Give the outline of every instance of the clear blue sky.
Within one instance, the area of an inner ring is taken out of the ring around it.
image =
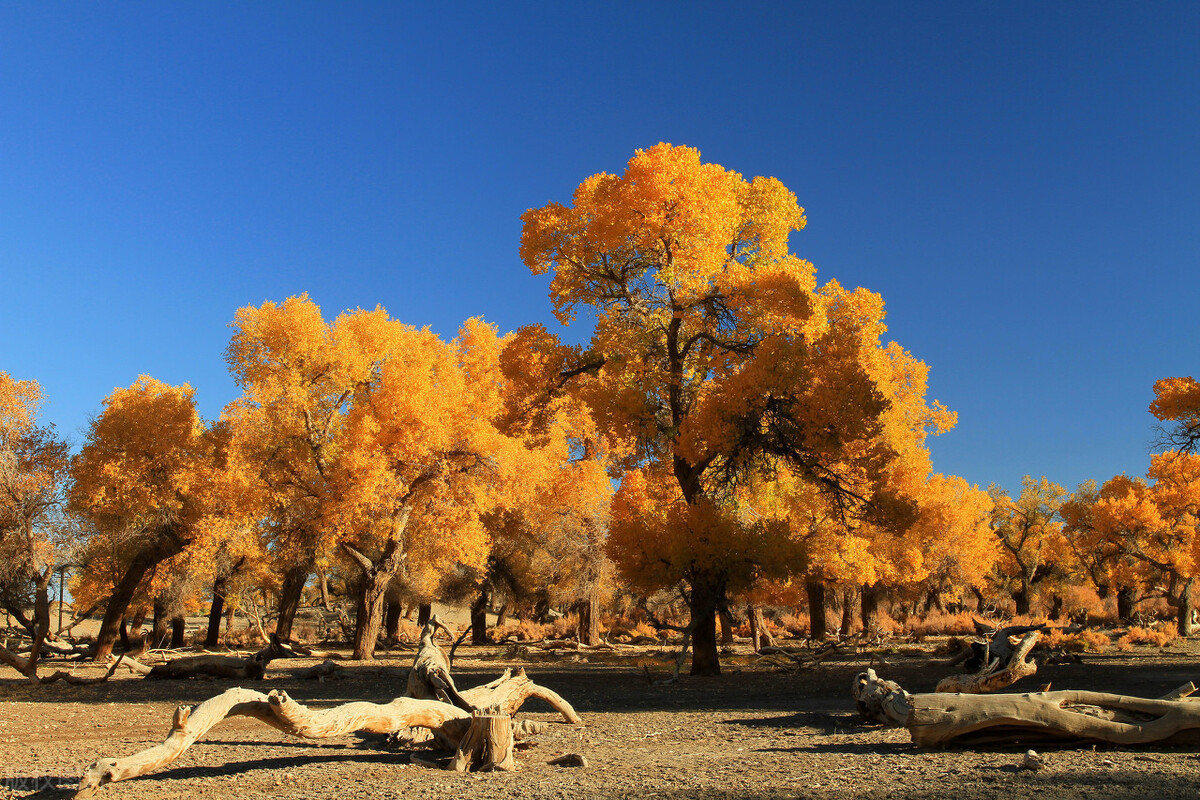
[[[382,304],[397,318],[450,335],[467,316],[483,315],[504,330],[550,318],[545,279],[531,278],[517,256],[522,211],[569,195],[587,174],[621,170],[634,149],[665,141],[698,147],[705,158],[748,175],[775,175],[797,194],[810,222],[791,244],[825,276],[880,291],[889,305],[891,335],[931,366],[931,394],[960,412],[959,428],[933,443],[936,469],[1014,488],[1026,472],[1066,484],[1146,469],[1152,421],[1146,410],[1156,377],[1196,373],[1200,321],[1200,3],[781,3],[777,4],[631,3],[25,3],[0,5],[0,370],[42,382],[51,398],[45,418],[76,439],[106,393],[143,373],[195,386],[204,414],[214,418],[236,392],[221,360],[235,309],[307,291],[329,313]]]

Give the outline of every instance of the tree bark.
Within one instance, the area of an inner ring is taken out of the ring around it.
[[[152,639],[150,645],[151,649],[161,648],[167,643],[169,634],[168,627],[169,623],[165,601],[161,596],[154,599],[153,608]]]
[[[1021,588],[1013,591],[1012,594],[1015,604],[1017,615],[1029,615],[1031,606],[1030,603],[1030,594],[1028,584],[1023,584]]]
[[[206,647],[212,648],[218,646],[221,630],[221,621],[224,607],[227,579],[219,576],[214,582],[212,591],[213,595],[209,613],[205,642]]]
[[[733,621],[732,616],[727,608],[721,608],[718,612],[718,617],[721,633],[721,645],[724,647],[732,646],[734,642]]]
[[[766,626],[761,607],[753,605],[747,605],[747,616],[749,621],[752,649],[756,652],[765,647],[774,646],[773,638]]]
[[[1057,594],[1052,594],[1052,603],[1049,615],[1049,619],[1056,622],[1062,618],[1064,609],[1064,601],[1063,597]]]
[[[422,628],[427,624],[428,624],[432,616],[432,603],[420,603],[418,606],[418,614],[417,625]]]
[[[386,639],[390,640],[394,640],[398,639],[399,633],[399,626],[403,609],[402,603],[398,601],[391,601],[387,604],[384,622],[384,634]]]
[[[470,614],[473,644],[488,644],[487,612],[490,601],[490,594],[488,587],[483,585],[470,610]]]
[[[600,606],[598,598],[593,591],[588,598],[580,602],[578,606],[579,619],[577,635],[580,643],[589,646],[599,644],[600,640],[599,612]]]
[[[183,616],[176,616],[171,619],[171,641],[170,645],[172,649],[176,649],[184,647],[186,643],[185,638],[185,620]]]
[[[690,616],[692,659],[690,674],[694,676],[716,676],[721,674],[716,631],[717,608],[724,595],[723,582],[715,576],[703,575],[695,578],[690,582]]]
[[[1182,581],[1182,586],[1178,593],[1177,597],[1173,599],[1172,604],[1176,609],[1177,628],[1179,635],[1183,637],[1192,636],[1195,632],[1195,626],[1193,618],[1193,613],[1195,606],[1192,599],[1191,588],[1195,579],[1189,578]]]
[[[863,584],[861,588],[861,619],[864,635],[871,638],[879,634],[879,602],[882,591],[882,587],[878,585]]]
[[[808,581],[805,585],[808,602],[810,621],[810,638],[820,640],[825,638],[827,634],[826,607],[826,588],[824,583],[819,581]]]
[[[327,612],[331,612],[332,608],[328,586],[328,581],[326,573],[323,570],[318,573],[321,601],[323,609]]]
[[[1116,595],[1117,614],[1119,621],[1123,623],[1128,622],[1132,619],[1135,596],[1133,588],[1123,586],[1118,588]]]
[[[301,603],[303,590],[311,573],[312,565],[308,562],[289,567],[286,571],[280,589],[278,611],[275,632],[280,639],[285,640],[290,639],[295,617]]]
[[[936,589],[930,589],[926,596],[924,604],[924,610],[926,615],[935,609],[940,612],[944,612],[944,606],[941,597],[941,592]]]
[[[854,609],[856,592],[851,587],[844,587],[842,590],[842,603],[841,624],[840,628],[842,636],[847,636],[851,634],[854,628]]]

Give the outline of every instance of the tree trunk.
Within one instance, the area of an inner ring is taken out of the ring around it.
[[[162,597],[156,597],[154,601],[153,608],[152,640],[151,645],[152,649],[162,648],[167,643],[169,634],[168,629],[167,607],[165,601]]]
[[[328,586],[327,574],[323,570],[319,572],[319,584],[322,607],[327,612],[331,612],[332,608]]]
[[[418,606],[418,614],[417,625],[421,628],[428,624],[432,616],[432,603],[420,603]]]
[[[882,586],[863,584],[861,588],[861,620],[864,633],[869,639],[879,635],[879,602],[882,591]]]
[[[853,632],[854,626],[854,618],[855,592],[852,588],[844,587],[842,590],[842,603],[841,624],[840,628],[842,636],[848,636]]]
[[[1129,622],[1132,618],[1135,598],[1134,591],[1131,587],[1121,586],[1117,591],[1116,596],[1117,614],[1120,622]]]
[[[1194,580],[1190,578],[1182,582],[1182,587],[1173,603],[1177,614],[1177,627],[1179,635],[1183,637],[1192,636],[1195,632],[1195,625],[1193,617],[1194,605],[1191,594],[1191,590]]]
[[[924,604],[924,610],[927,615],[935,609],[939,612],[944,612],[944,606],[941,597],[941,592],[936,589],[930,589],[926,596]]]
[[[977,601],[977,612],[982,613],[987,604],[986,599],[981,590],[976,586],[971,586],[971,591]]]
[[[821,640],[827,636],[826,605],[826,588],[824,583],[819,581],[808,581],[805,585],[808,601],[810,621],[810,639]]]
[[[205,642],[205,646],[209,648],[216,647],[219,643],[221,628],[221,621],[224,607],[227,579],[222,576],[214,580],[212,593],[213,595],[208,620]]]
[[[470,614],[473,644],[487,644],[489,641],[486,615],[490,601],[489,588],[485,585],[480,588],[479,594],[471,606]]]
[[[1023,583],[1021,588],[1013,591],[1012,595],[1015,603],[1017,615],[1030,615],[1030,595],[1028,583]]]
[[[307,562],[288,567],[281,584],[275,633],[282,640],[290,639],[295,617],[301,603],[303,590],[311,573],[311,563]]]
[[[510,607],[510,603],[505,601],[501,606],[497,613],[497,617],[496,626],[499,627],[503,626],[507,622]]]
[[[183,616],[175,616],[170,620],[172,630],[170,647],[174,649],[185,647],[185,620]]]
[[[600,628],[599,624],[600,610],[599,599],[593,590],[590,596],[579,604],[579,618],[577,635],[580,643],[584,645],[595,645],[600,643]]]
[[[129,619],[129,634],[132,636],[140,636],[145,619],[147,610],[145,606],[141,605],[135,609],[132,615]]]
[[[773,638],[766,626],[761,607],[753,605],[747,605],[747,614],[750,630],[752,650],[756,652],[765,647],[774,646]]]
[[[720,624],[721,634],[721,645],[724,647],[732,646],[734,642],[733,621],[732,616],[727,608],[722,608],[718,613],[718,619]]]
[[[123,650],[127,652],[132,649],[129,636],[127,621],[124,617],[120,620],[119,633],[119,638]]]
[[[153,567],[162,561],[181,552],[187,542],[171,528],[161,529],[154,541],[135,556],[110,597],[98,633],[94,661],[106,662],[119,635],[120,624],[145,574]]]
[[[1049,619],[1053,621],[1057,621],[1061,619],[1063,615],[1064,605],[1064,601],[1063,597],[1057,594],[1052,594],[1052,603],[1049,615]]]
[[[692,659],[690,674],[694,676],[716,676],[721,674],[716,632],[716,620],[718,603],[723,599],[724,590],[723,581],[714,576],[705,575],[690,581],[690,616]]]
[[[388,640],[398,640],[399,628],[403,608],[402,604],[398,600],[389,602],[387,605],[384,623],[385,638]]]

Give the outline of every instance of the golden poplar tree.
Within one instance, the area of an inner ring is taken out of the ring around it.
[[[636,443],[615,502],[611,551],[628,579],[647,582],[655,572],[687,583],[693,630],[693,674],[719,673],[714,616],[743,560],[735,548],[747,540],[731,489],[783,463],[819,487],[840,515],[879,503],[895,453],[885,431],[890,406],[881,300],[868,292],[845,292],[835,285],[819,290],[813,266],[788,252],[788,236],[806,223],[795,196],[775,178],[747,179],[718,165],[703,163],[697,150],[662,144],[635,154],[622,175],[596,174],[577,187],[571,205],[552,203],[525,213],[520,256],[535,274],[554,272],[549,292],[559,320],[569,324],[582,307],[595,312],[596,323],[588,351],[560,372],[560,380],[581,379],[578,391],[590,401],[597,423],[612,435]],[[668,556],[665,570],[647,561],[649,553]],[[644,520],[645,543],[635,542],[638,517]]]

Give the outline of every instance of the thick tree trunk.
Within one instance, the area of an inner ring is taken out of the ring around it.
[[[275,632],[280,639],[285,640],[290,639],[295,617],[301,603],[303,590],[311,573],[312,563],[305,562],[291,567],[286,570],[281,584]]]
[[[135,609],[129,619],[129,634],[132,636],[139,636],[145,621],[147,610],[145,606],[141,605]]]
[[[501,606],[497,613],[497,617],[496,626],[499,627],[503,626],[506,622],[508,618],[510,607],[510,603],[506,602],[501,605]]]
[[[1191,588],[1195,579],[1188,579],[1182,582],[1182,586],[1177,597],[1173,599],[1172,605],[1176,608],[1177,629],[1180,636],[1187,637],[1191,636],[1195,633],[1194,612],[1195,606],[1192,599]]]
[[[1030,615],[1030,594],[1028,584],[1023,584],[1021,588],[1013,591],[1012,595],[1015,603],[1017,615]]]
[[[153,606],[153,615],[151,648],[155,649],[164,647],[168,641],[169,632],[168,629],[169,621],[166,615],[167,611],[165,600],[161,597],[156,597]]]
[[[398,601],[392,601],[387,604],[384,623],[384,635],[387,640],[394,640],[398,639],[399,633],[399,626],[402,614],[403,608],[402,604]]]
[[[171,619],[171,641],[170,645],[172,649],[177,649],[185,646],[185,620],[183,616],[176,616]]]
[[[1119,621],[1123,623],[1128,622],[1132,619],[1133,613],[1135,595],[1134,590],[1130,587],[1123,586],[1118,588],[1116,595],[1117,614]]]
[[[882,586],[863,584],[861,588],[861,621],[864,633],[867,637],[873,637],[879,634],[879,602],[882,591]]]
[[[214,582],[212,593],[213,595],[208,620],[205,642],[206,647],[212,648],[218,646],[221,630],[221,621],[224,607],[227,578],[219,577]]]
[[[827,633],[826,608],[826,588],[824,582],[814,581],[808,581],[805,585],[808,602],[810,621],[810,638],[817,640],[825,639]]]
[[[840,631],[843,636],[848,636],[853,632],[854,626],[854,613],[856,594],[855,589],[848,587],[844,587],[841,594],[842,604],[841,622]]]
[[[120,622],[119,631],[119,638],[123,650],[127,652],[132,649],[129,634],[127,622],[126,618],[122,618]]]
[[[422,628],[427,624],[428,624],[432,616],[432,603],[420,603],[418,606],[418,614],[417,625]]]
[[[690,582],[690,616],[692,659],[690,674],[694,676],[715,676],[721,674],[716,631],[717,608],[724,595],[723,581],[715,576],[704,575]]]
[[[975,596],[977,603],[976,611],[982,613],[987,603],[986,599],[981,590],[976,586],[971,586],[971,593]]]
[[[153,543],[141,550],[131,561],[124,575],[118,583],[109,599],[97,638],[95,661],[106,662],[118,637],[120,624],[145,574],[153,567],[162,561],[181,552],[187,542],[172,529],[166,528],[160,530]]]
[[[487,585],[480,588],[479,594],[471,606],[470,614],[473,644],[488,644],[487,612],[490,602],[490,595]]]
[[[592,595],[578,604],[579,616],[577,636],[580,643],[584,645],[595,645],[600,643],[599,616],[600,601],[593,591]]]

